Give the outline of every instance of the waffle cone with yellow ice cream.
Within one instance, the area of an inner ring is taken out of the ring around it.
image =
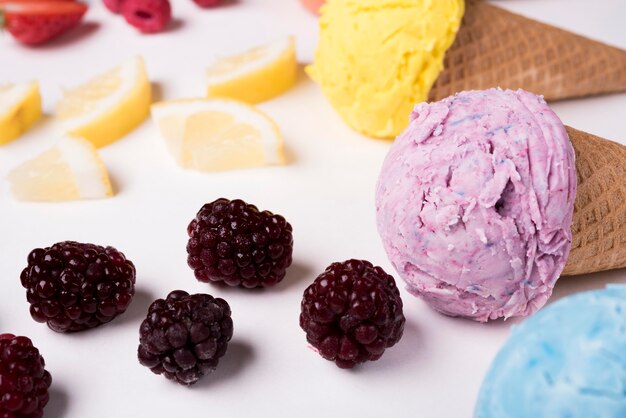
[[[578,185],[574,209],[572,229],[573,240],[570,254],[562,275],[575,275],[626,267],[626,146],[568,127],[568,134],[576,152],[576,168]]]
[[[613,92],[626,91],[626,51],[621,50],[515,14],[478,0],[328,0],[322,11],[320,22],[320,37],[314,64],[307,69],[312,78],[320,84],[324,93],[347,124],[365,135],[382,138],[394,138],[408,125],[407,115],[415,104],[428,100],[439,100],[458,91],[496,87],[515,89],[522,88],[545,96],[548,101]]]
[[[479,0],[466,1],[466,10],[461,27],[452,46],[446,54],[443,70],[430,92],[429,98],[436,101],[462,90],[490,88],[496,86],[512,89],[523,88],[542,95],[549,101],[608,93],[626,91],[626,51],[613,47],[507,11]]]

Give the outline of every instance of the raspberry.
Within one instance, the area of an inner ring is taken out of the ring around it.
[[[9,334],[0,334],[0,418],[43,418],[43,410],[49,399],[48,389],[51,384],[51,374],[45,370],[45,363],[37,348],[33,346],[30,338]]]
[[[108,8],[107,9],[116,14],[121,12],[122,8],[122,6],[125,0],[103,0],[104,5]]]
[[[134,295],[135,279],[135,268],[132,262],[126,259],[123,254],[112,247],[104,247],[67,241],[55,244],[51,247],[34,249],[28,256],[28,265],[21,273],[21,285],[27,289],[27,299],[30,304],[30,313],[35,321],[47,324],[53,330],[59,332],[73,332],[96,327],[110,321],[118,315],[126,311]]]
[[[333,263],[305,290],[301,305],[300,326],[306,333],[308,342],[317,349],[322,357],[335,363],[339,368],[351,368],[359,363],[378,360],[386,349],[399,341],[403,333],[405,320],[402,309],[403,305],[393,277],[389,275],[380,267],[374,267],[370,262],[359,260],[349,260],[342,263]]]
[[[221,0],[192,0],[199,6],[205,8],[218,6],[223,1]]]
[[[165,28],[171,19],[171,8],[169,0],[124,0],[121,10],[124,17],[129,24],[135,27],[143,33],[154,33],[159,32]]]
[[[142,323],[140,329],[140,344],[138,350],[138,361],[156,374],[162,374],[168,379],[184,385],[191,385],[197,382],[202,376],[211,372],[217,367],[220,358],[225,354],[228,342],[233,336],[233,326],[230,307],[225,300],[205,294],[190,295],[185,291],[177,290],[170,293],[165,300],[159,299],[150,305],[147,317]]]
[[[266,211],[260,212],[256,206],[237,200],[219,199],[211,203],[204,205],[188,227],[189,240],[187,246],[189,266],[194,270],[196,278],[202,282],[222,282],[231,286],[242,286],[246,288],[265,287],[274,285],[284,279],[287,267],[291,266],[293,246],[292,227],[282,216]]]

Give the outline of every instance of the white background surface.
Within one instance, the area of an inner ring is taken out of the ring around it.
[[[53,144],[57,135],[49,117],[22,138],[0,150],[0,331],[30,336],[43,353],[54,379],[47,418],[171,417],[284,417],[377,416],[429,418],[470,417],[483,375],[515,320],[484,325],[440,316],[402,289],[407,321],[404,338],[378,361],[350,371],[340,370],[308,349],[304,334],[297,325],[302,291],[330,262],[364,257],[394,274],[376,234],[373,198],[376,175],[390,143],[363,138],[344,126],[313,83],[302,74],[296,87],[281,97],[260,106],[281,125],[289,152],[289,166],[208,175],[180,170],[167,153],[149,120],[126,138],[100,151],[115,184],[117,196],[108,200],[58,204],[24,204],[13,201],[4,178],[11,167]],[[286,34],[296,34],[301,62],[309,62],[316,40],[316,19],[292,0],[243,0],[222,9],[201,11],[189,0],[174,0],[175,28],[159,35],[143,36],[94,1],[82,28],[47,46],[33,50],[19,46],[6,34],[0,35],[0,82],[38,79],[42,86],[46,111],[51,111],[63,87],[74,85],[131,56],[141,53],[145,57],[157,98],[195,97],[203,94],[203,67],[213,55],[235,52]],[[31,320],[19,275],[30,249],[68,239],[116,246],[137,264],[137,294],[128,312],[107,326],[74,335],[57,334]],[[196,282],[186,263],[186,227],[202,204],[220,197],[239,198],[284,215],[294,226],[294,264],[278,287],[262,291],[217,288]],[[178,386],[140,366],[137,361],[138,328],[150,302],[176,288],[224,297],[232,306],[236,333],[217,371],[190,389]],[[500,5],[626,49],[626,3],[622,0],[501,0]],[[570,125],[626,143],[626,94],[554,104],[557,113]],[[553,300],[576,291],[601,287],[608,282],[626,282],[626,272],[618,271],[559,281]]]

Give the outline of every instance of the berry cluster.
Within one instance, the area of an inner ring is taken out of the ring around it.
[[[0,418],[42,418],[43,410],[49,399],[48,389],[51,384],[51,374],[45,370],[45,363],[37,348],[33,346],[31,340],[25,337],[8,334],[0,334]]]
[[[350,368],[360,363],[379,359],[385,350],[398,342],[402,335],[405,321],[400,296],[393,277],[366,261],[350,260],[342,263],[333,263],[306,289],[301,303],[300,326],[306,333],[307,339],[323,357],[334,362],[341,368]],[[21,282],[26,289],[32,317],[59,332],[73,332],[95,327],[108,322],[127,309],[135,293],[135,266],[114,248],[67,241],[45,248],[34,249],[28,256],[28,264],[21,274]],[[249,288],[271,286],[281,281],[292,261],[293,244],[292,227],[283,217],[238,200],[219,199],[203,206],[188,226],[188,263],[199,280]],[[216,368],[234,333],[230,306],[225,300],[205,294],[190,294],[180,289],[152,303],[140,328],[140,338],[137,354],[139,362],[153,372],[182,385],[192,385]],[[28,338],[4,334],[0,338],[0,418],[42,418],[51,378],[38,351]]]
[[[405,318],[402,311],[403,306],[398,289],[392,276],[388,275],[381,267],[375,267],[367,261],[349,260],[342,263],[332,263],[305,291],[301,305],[300,326],[306,333],[307,339],[319,352],[322,357],[334,362],[341,368],[351,368],[357,364],[379,359],[387,348],[397,344],[403,333]]]
[[[248,288],[272,286],[284,279],[287,268],[291,265],[293,246],[292,227],[282,216],[266,211],[260,212],[256,206],[248,204],[241,200],[219,199],[203,206],[188,227],[189,240],[187,246],[189,266],[193,269],[198,280],[204,282],[222,282],[231,286],[242,286]]]
[[[123,254],[112,247],[104,247],[67,241],[55,244],[51,247],[34,249],[28,256],[28,264],[21,274],[21,283],[27,290],[27,299],[31,306],[30,311],[32,317],[38,322],[46,323],[53,330],[59,332],[73,332],[95,327],[108,322],[126,310],[134,296],[135,282],[135,267]]]
[[[150,306],[147,317],[140,326],[140,344],[138,350],[138,357],[141,364],[149,368],[156,374],[163,374],[166,378],[184,385],[191,385],[197,382],[199,378],[215,369],[220,358],[225,354],[228,342],[233,336],[233,326],[230,307],[225,300],[204,294],[190,295],[186,292],[178,290],[170,293],[166,299],[158,299]]]

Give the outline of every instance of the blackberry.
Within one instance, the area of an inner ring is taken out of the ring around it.
[[[231,286],[242,286],[246,288],[265,287],[274,285],[284,279],[287,268],[291,265],[293,246],[292,227],[282,216],[266,211],[260,212],[256,206],[248,204],[241,200],[219,199],[203,206],[188,227],[189,240],[187,246],[189,266],[193,269],[197,279],[202,282],[222,282]]]
[[[21,283],[27,290],[27,299],[30,304],[30,312],[33,319],[38,322],[45,323],[53,330],[59,332],[73,332],[96,327],[108,322],[126,310],[134,296],[135,286],[135,267],[123,254],[112,247],[103,247],[91,244],[84,244],[71,241],[55,243],[52,247],[35,249],[28,255],[28,266],[21,272]]]
[[[138,358],[140,363],[156,374],[163,374],[166,378],[184,385],[191,385],[197,382],[202,376],[211,372],[217,367],[220,358],[225,354],[228,342],[232,338],[233,326],[230,307],[225,300],[205,294],[190,295],[185,291],[177,290],[170,293],[165,300],[160,298],[151,304],[146,318],[142,323],[140,329],[140,344],[138,348]]]
[[[341,368],[351,368],[357,364],[380,359],[385,349],[398,343],[403,333],[405,320],[402,301],[393,277],[389,275],[380,267],[374,267],[370,262],[352,259],[341,263],[333,263],[305,290],[301,305],[300,326],[306,333],[308,342],[318,350],[320,355],[326,359],[334,362]]]
[[[29,338],[21,336],[17,337],[11,334],[0,334],[0,418],[43,418],[43,410],[49,399],[48,390],[51,384],[51,374],[45,370],[45,363],[37,348],[33,346]]]

